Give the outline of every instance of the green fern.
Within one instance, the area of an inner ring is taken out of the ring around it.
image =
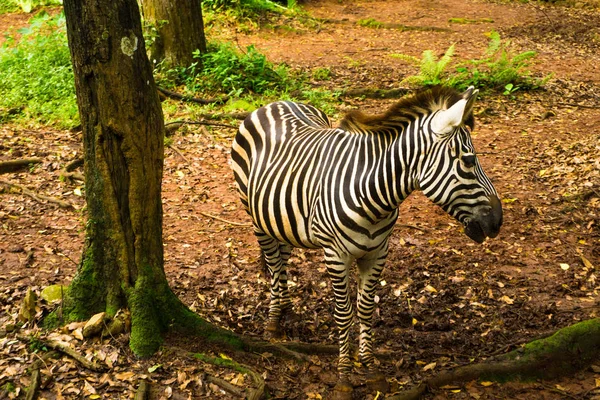
[[[441,84],[446,74],[446,70],[451,61],[454,54],[454,45],[453,43],[439,60],[432,50],[424,50],[420,59],[413,56],[402,54],[392,54],[391,56],[413,64],[418,64],[420,69],[418,75],[411,76],[403,80],[403,83],[419,84],[426,86],[431,86]]]

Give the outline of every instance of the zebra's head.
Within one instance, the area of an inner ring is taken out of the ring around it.
[[[430,146],[426,146],[426,150],[418,183],[420,188],[426,196],[463,224],[465,234],[476,242],[481,243],[488,237],[497,237],[502,223],[503,216],[501,204],[494,186],[483,170],[477,158],[470,134],[473,124],[472,108],[478,91],[471,87],[464,93],[446,98],[447,105],[443,106],[424,119],[423,133],[430,141]]]

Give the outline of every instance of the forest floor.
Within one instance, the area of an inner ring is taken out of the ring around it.
[[[304,4],[310,15],[328,20],[315,28],[283,20],[262,29],[222,33],[242,46],[253,44],[271,60],[309,71],[328,67],[332,79],[314,83],[328,88],[399,87],[406,76],[415,74],[418,68],[389,55],[395,52],[417,56],[429,48],[441,55],[454,42],[457,60],[481,57],[489,41],[485,33],[496,29],[515,51],[536,50],[539,55],[531,68],[537,76],[553,75],[542,90],[481,96],[475,107],[476,121],[474,140],[481,163],[499,191],[505,212],[501,235],[478,246],[463,235],[458,224],[418,192],[401,205],[399,223],[391,238],[389,259],[377,295],[375,343],[381,369],[396,391],[408,388],[439,371],[484,360],[578,321],[600,316],[600,127],[600,12],[582,1],[572,8],[561,4],[459,0],[431,1],[347,1],[323,0]],[[186,125],[173,135],[173,146],[166,148],[163,186],[165,269],[173,290],[188,306],[211,322],[251,337],[262,338],[268,304],[268,284],[259,264],[259,250],[250,228],[226,222],[249,223],[236,194],[227,158],[235,129]],[[10,381],[22,394],[31,381],[26,368],[44,352],[34,351],[12,333],[20,305],[28,288],[38,293],[49,284],[69,285],[81,257],[85,227],[83,182],[59,179],[62,168],[82,155],[81,132],[7,125],[0,127],[0,161],[38,156],[43,162],[29,171],[1,175],[0,193],[0,349],[0,387]],[[174,349],[221,353],[181,338],[168,338],[167,345],[151,359],[137,360],[127,348],[127,336],[81,341],[77,325],[51,334],[51,338],[68,342],[81,353],[111,367],[105,372],[92,372],[68,357],[44,360],[42,371],[42,398],[132,398],[140,378],[152,381],[152,398],[233,398],[205,378],[211,373],[241,387],[252,385],[248,376],[195,360]],[[299,249],[292,256],[289,275],[294,308],[300,319],[283,326],[288,340],[335,345],[337,336],[333,316],[333,295],[320,252]],[[273,399],[329,398],[336,378],[336,356],[312,356],[312,363],[300,364],[267,353],[246,355],[226,354],[260,372]],[[600,399],[600,360],[592,368],[559,380],[512,383],[475,382],[434,390],[425,399]],[[396,101],[346,98],[334,119],[350,108],[380,113]],[[73,205],[71,210],[26,194],[5,182],[21,185],[39,195],[52,196]],[[405,29],[376,29],[356,24],[366,18],[403,25]],[[27,23],[21,15],[0,17],[1,32]],[[359,374],[355,378],[357,399],[373,399]],[[187,105],[182,104],[168,120],[188,117]],[[450,18],[470,19],[472,23],[450,23]],[[39,316],[54,306],[41,305]]]

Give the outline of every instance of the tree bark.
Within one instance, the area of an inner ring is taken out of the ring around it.
[[[162,333],[171,327],[192,329],[195,334],[242,348],[241,341],[231,333],[207,323],[188,310],[173,293],[167,283],[163,263],[161,183],[163,170],[164,126],[160,101],[146,54],[138,5],[135,0],[65,0],[64,5],[80,115],[83,130],[87,212],[86,239],[81,263],[65,297],[61,316],[67,320],[82,320],[104,310],[112,317],[120,308],[129,308],[132,316],[131,348],[137,355],[148,356],[155,352],[162,341]]]
[[[152,30],[153,42],[149,49],[152,63],[164,62],[169,67],[179,66],[186,67],[201,60],[193,58],[193,52],[199,50],[201,55],[207,52],[201,5],[201,0],[142,0],[141,2],[146,28]]]

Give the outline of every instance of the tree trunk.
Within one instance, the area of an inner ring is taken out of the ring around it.
[[[194,329],[198,334],[223,336],[222,340],[235,341],[232,334],[206,323],[188,310],[170,290],[164,272],[163,259],[161,184],[163,171],[164,129],[162,110],[145,49],[138,6],[136,0],[65,0],[64,5],[80,115],[83,130],[87,211],[86,240],[81,263],[67,293],[63,306],[63,316],[67,321],[84,319],[102,310],[113,316],[120,308],[129,308],[132,316],[131,348],[137,355],[146,356],[155,352],[162,341],[162,334],[173,322],[180,326]]]
[[[150,49],[150,58],[153,63],[163,62],[170,67],[179,66],[186,67],[199,60],[193,58],[193,52],[199,50],[201,54],[206,53],[206,44],[200,0],[141,0],[146,28],[152,30],[153,42]]]

